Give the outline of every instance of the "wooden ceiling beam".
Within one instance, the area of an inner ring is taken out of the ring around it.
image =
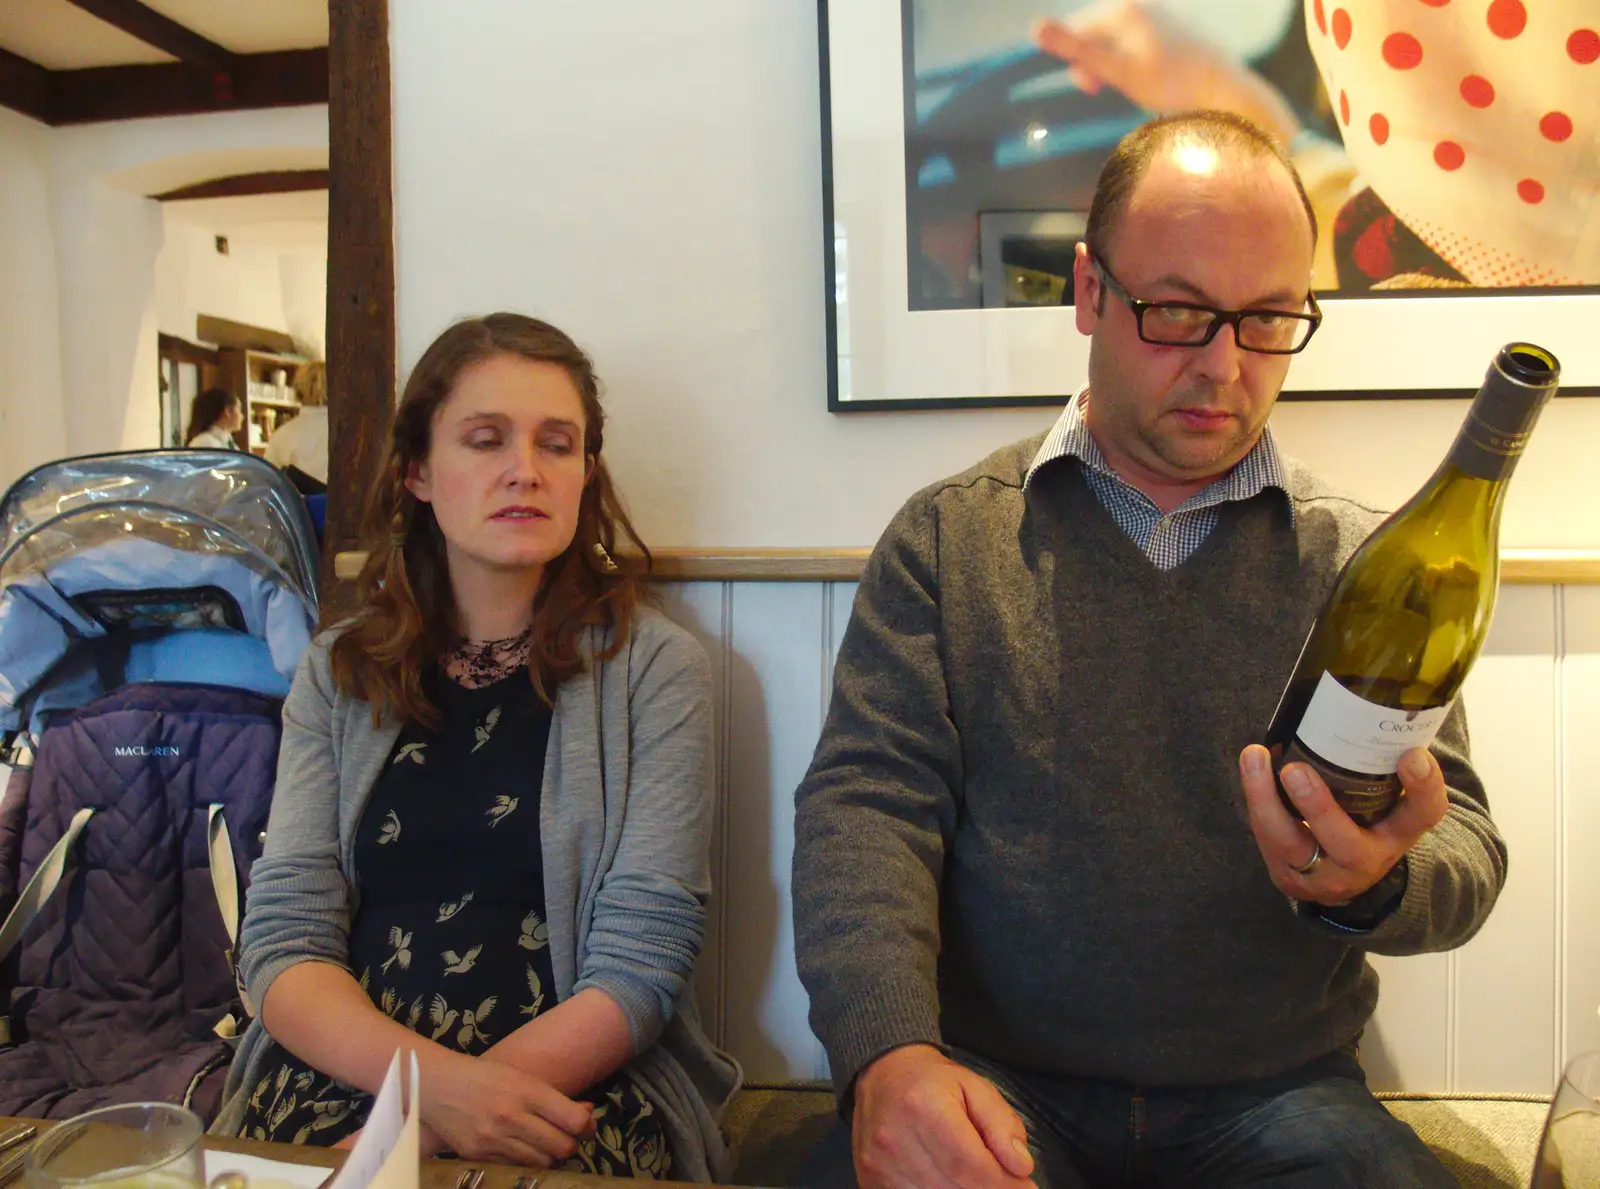
[[[0,104],[45,123],[51,123],[51,72],[30,60],[0,48]]]
[[[187,65],[225,76],[233,76],[236,54],[136,0],[67,0],[71,4],[153,47],[171,55]]]
[[[127,119],[328,103],[328,50],[323,48],[234,55],[231,94],[219,95],[208,77],[181,63],[104,67],[47,73],[52,91],[49,124],[64,125]]]
[[[327,190],[329,185],[329,171],[324,169],[255,172],[215,178],[149,196],[159,201],[175,201]]]

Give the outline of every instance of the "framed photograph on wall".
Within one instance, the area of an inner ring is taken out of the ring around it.
[[[1600,124],[1592,98],[1600,84],[1600,19],[1591,0],[1426,5],[1399,0],[819,0],[830,410],[1060,403],[1084,381],[1089,343],[1074,329],[1070,266],[1101,165],[1118,139],[1161,108],[1222,105],[1265,120],[1286,140],[1317,210],[1320,231],[1313,284],[1326,319],[1290,370],[1285,399],[1333,399],[1470,396],[1498,347],[1519,338],[1550,348],[1563,360],[1563,395],[1600,395],[1600,173]]]

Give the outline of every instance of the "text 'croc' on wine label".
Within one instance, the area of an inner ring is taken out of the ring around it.
[[[1377,776],[1396,773],[1401,756],[1416,747],[1429,747],[1449,712],[1450,705],[1409,712],[1370,702],[1347,690],[1332,674],[1324,671],[1295,735],[1305,748],[1328,762],[1349,771]]]

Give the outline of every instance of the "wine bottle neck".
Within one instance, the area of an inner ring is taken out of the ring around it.
[[[1509,479],[1549,395],[1549,389],[1524,386],[1497,375],[1479,391],[1470,408],[1445,464],[1473,477],[1499,482]]]

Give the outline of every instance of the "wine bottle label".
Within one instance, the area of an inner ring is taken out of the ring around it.
[[[1299,742],[1312,753],[1348,772],[1376,776],[1392,776],[1397,770],[1400,758],[1410,749],[1430,746],[1450,709],[1449,705],[1409,713],[1365,700],[1344,687],[1337,679],[1325,670],[1295,733]]]

